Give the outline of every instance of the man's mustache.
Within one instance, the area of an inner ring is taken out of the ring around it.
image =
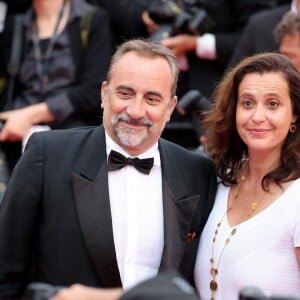
[[[126,122],[130,124],[137,125],[141,125],[150,127],[153,126],[153,122],[150,120],[146,118],[134,119],[131,118],[128,114],[122,113],[116,117],[116,121],[122,121]]]

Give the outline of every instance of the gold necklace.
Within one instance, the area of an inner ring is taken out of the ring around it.
[[[218,223],[215,231],[214,234],[212,242],[212,249],[210,261],[211,266],[210,271],[210,272],[212,279],[210,282],[210,286],[211,294],[210,300],[215,300],[215,294],[218,288],[217,276],[219,273],[219,268],[220,262],[224,252],[225,248],[230,242],[232,237],[236,234],[237,230],[237,226],[234,227],[231,231],[229,235],[225,240],[225,242],[220,254],[219,258],[218,258],[216,266],[215,265],[216,261],[214,257],[214,253],[216,241],[217,236],[222,223],[225,216],[229,211],[231,209],[234,202],[237,197],[240,190],[241,184],[246,178],[246,176],[241,176],[240,179],[237,189],[232,199],[228,204],[228,206],[220,221]],[[252,202],[251,205],[250,209],[245,214],[245,218],[247,218],[255,212],[264,198],[264,197],[266,193],[265,191],[264,193],[259,201]]]
[[[236,233],[237,229],[233,228],[229,236],[225,241],[225,243],[222,249],[216,266],[215,265],[214,252],[215,248],[215,244],[219,229],[227,212],[232,208],[232,205],[235,199],[237,198],[239,190],[240,190],[241,182],[245,180],[246,176],[241,176],[240,181],[235,194],[234,195],[232,199],[233,200],[228,203],[228,206],[220,221],[217,225],[216,230],[215,230],[212,242],[212,249],[210,261],[211,266],[210,271],[211,277],[212,275],[212,280],[210,281],[210,285],[211,295],[210,300],[215,300],[214,296],[218,288],[218,284],[216,278],[219,273],[219,267],[222,256],[226,246],[228,245],[232,237]]]

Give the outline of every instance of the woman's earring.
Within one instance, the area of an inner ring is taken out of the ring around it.
[[[289,130],[292,134],[293,133],[295,132],[297,127],[296,126],[293,122],[290,126]]]

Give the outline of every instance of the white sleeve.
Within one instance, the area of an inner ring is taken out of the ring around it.
[[[207,33],[203,35],[198,37],[197,39],[196,46],[196,55],[200,58],[210,60],[215,60],[217,59],[216,46],[216,42],[215,35],[210,33]]]
[[[4,29],[5,22],[7,10],[7,4],[5,2],[1,1],[0,2],[0,34]]]

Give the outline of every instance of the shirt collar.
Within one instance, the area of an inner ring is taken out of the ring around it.
[[[144,152],[137,156],[139,158],[146,158],[153,157],[154,159],[154,165],[156,166],[160,166],[161,164],[160,160],[160,156],[158,148],[158,143],[157,141],[154,145]],[[105,133],[106,143],[106,151],[107,155],[109,154],[111,150],[114,150],[122,154],[127,157],[130,156],[126,151],[111,139],[107,133]]]

